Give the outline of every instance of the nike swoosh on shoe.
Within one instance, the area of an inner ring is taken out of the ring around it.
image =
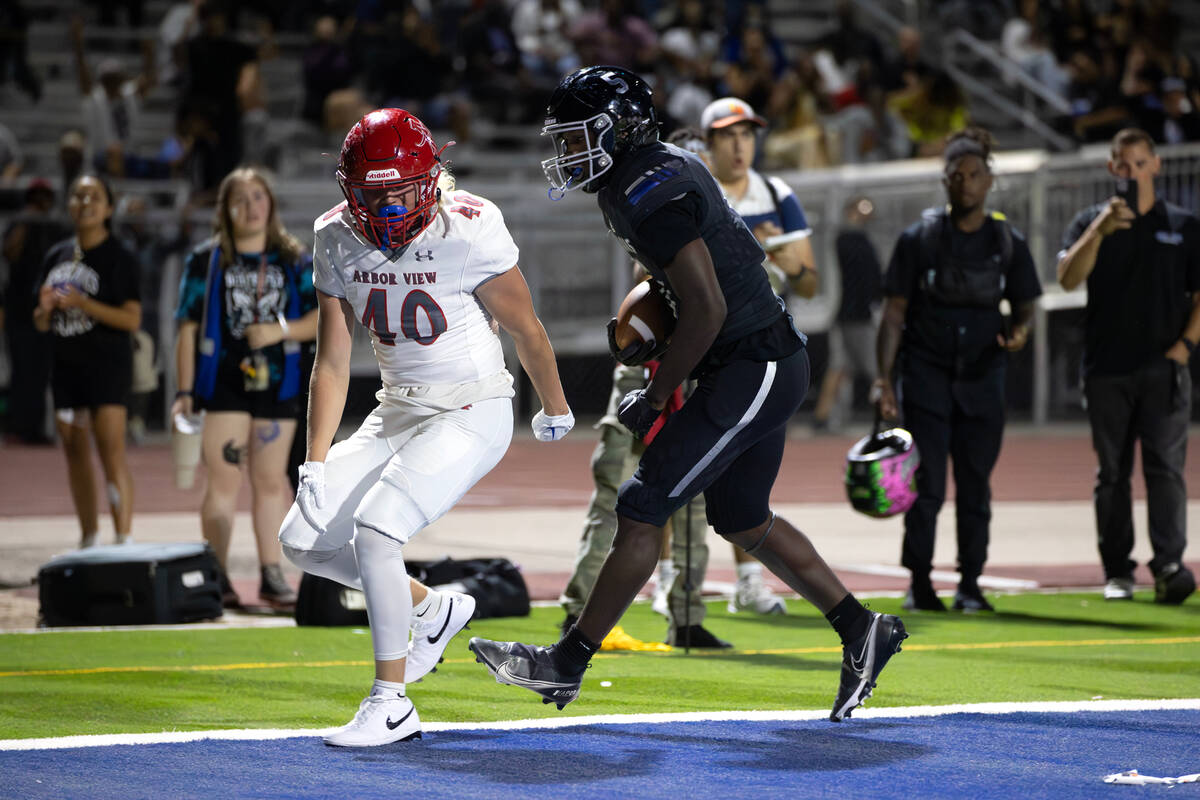
[[[389,715],[385,721],[386,726],[390,730],[394,730],[404,723],[412,714],[415,709],[414,705],[410,704],[410,709],[408,713],[397,722],[393,723]]]
[[[430,644],[436,644],[445,632],[450,622],[453,611],[453,598],[447,598],[447,601],[450,605],[447,611],[446,619],[441,628],[436,635],[428,636],[427,639]]]
[[[553,682],[535,680],[514,675],[508,669],[509,662],[506,661],[498,666],[495,671],[497,676],[502,678],[510,684],[533,689],[535,688],[549,690],[556,696],[569,697],[577,695],[579,689],[564,689],[564,684]]]

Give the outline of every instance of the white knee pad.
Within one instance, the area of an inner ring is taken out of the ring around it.
[[[334,552],[349,544],[354,534],[353,521],[349,515],[340,518],[335,516],[331,519],[324,532],[318,531],[306,521],[297,504],[293,503],[282,524],[278,536],[280,543],[299,551],[317,551]]]
[[[353,548],[355,553],[366,599],[374,649],[375,659],[379,661],[396,660],[407,657],[412,609],[412,600],[410,582],[403,560],[401,543],[390,536],[364,525],[358,525]]]
[[[362,584],[353,547],[348,544],[335,551],[322,550],[318,551],[296,549],[286,544],[281,544],[282,552],[289,561],[305,572],[332,580],[350,588],[361,590]]]
[[[406,544],[412,536],[428,524],[430,517],[417,503],[408,485],[402,486],[396,485],[404,479],[401,472],[400,480],[385,473],[384,477],[368,491],[356,510],[354,517],[356,529],[366,527],[380,532],[393,539],[401,545]],[[400,471],[388,469],[394,475]]]

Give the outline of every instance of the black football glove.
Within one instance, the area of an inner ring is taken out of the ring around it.
[[[640,366],[646,361],[655,359],[666,350],[666,343],[660,343],[654,340],[648,341],[636,341],[622,349],[618,347],[615,338],[617,320],[615,317],[610,319],[607,328],[608,345],[614,358],[626,366]]]
[[[618,414],[619,421],[639,439],[644,438],[663,411],[653,407],[645,395],[645,389],[639,389],[628,392],[620,404]]]

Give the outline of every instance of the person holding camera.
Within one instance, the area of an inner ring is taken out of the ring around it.
[[[1191,401],[1190,355],[1200,340],[1200,231],[1196,215],[1155,196],[1154,179],[1162,166],[1151,137],[1142,130],[1127,127],[1113,137],[1107,170],[1117,179],[1117,194],[1078,213],[1066,231],[1057,269],[1058,282],[1067,291],[1086,283],[1085,347],[1082,368],[1086,406],[1099,465],[1094,495],[1099,550],[1106,578],[1106,600],[1132,600],[1134,579],[1131,477],[1135,441],[1140,441],[1149,512],[1149,528],[1156,603],[1179,604],[1195,590],[1195,578],[1182,561],[1186,543],[1186,492],[1184,472]]]
[[[1027,341],[1035,300],[1042,290],[1026,240],[997,212],[987,211],[985,203],[993,181],[990,133],[980,128],[966,128],[947,137],[943,180],[949,203],[945,209],[929,209],[921,221],[907,228],[898,239],[884,282],[885,305],[877,341],[877,376],[872,391],[884,419],[895,419],[902,409],[904,426],[911,432],[922,459],[916,474],[918,498],[906,514],[901,564],[913,575],[903,608],[928,611],[947,610],[930,582],[937,516],[945,498],[948,455],[953,462],[960,580],[953,609],[966,612],[994,610],[977,585],[987,557],[991,511],[990,476],[999,454],[1005,419],[1006,353],[1021,350]],[[1012,306],[1011,326],[999,309],[1003,298]]]

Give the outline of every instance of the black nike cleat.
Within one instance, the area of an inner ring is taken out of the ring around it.
[[[476,655],[476,660],[486,666],[499,683],[512,685],[528,689],[542,697],[544,703],[555,703],[560,711],[579,696],[583,670],[574,675],[562,672],[556,665],[548,647],[535,647],[515,642],[498,642],[476,637],[470,640],[468,648]]]
[[[909,636],[901,620],[895,616],[872,612],[872,619],[866,632],[855,640],[844,645],[839,690],[830,717],[831,721],[838,722],[850,717],[852,711],[870,697],[878,676],[892,655],[901,650],[901,642]]]

